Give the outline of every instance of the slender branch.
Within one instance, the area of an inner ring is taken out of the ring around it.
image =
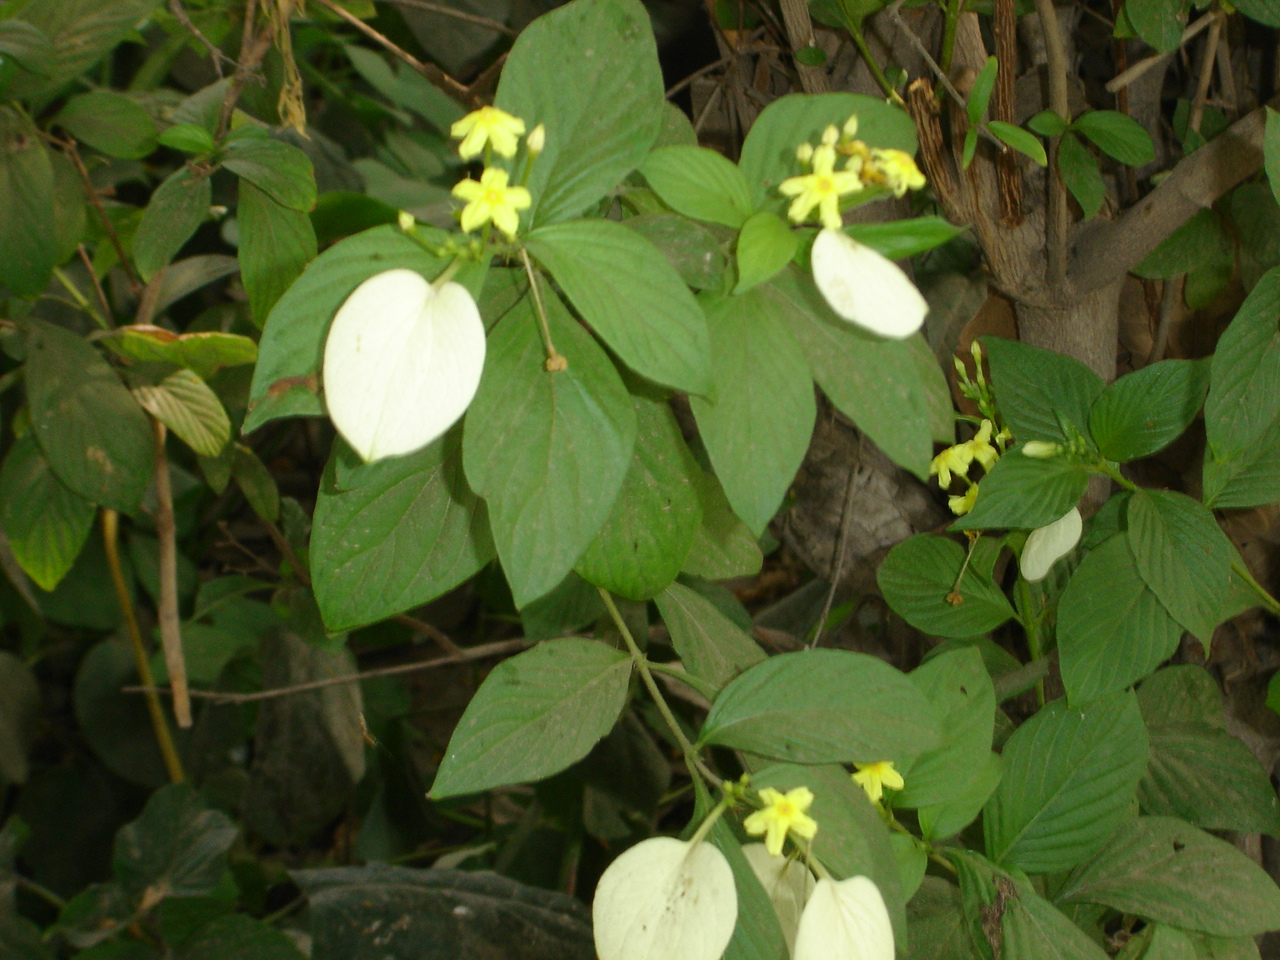
[[[1057,158],[1061,137],[1054,137],[1051,144],[1051,162],[1049,166],[1045,248],[1047,268],[1047,283],[1052,288],[1060,287],[1066,275],[1067,261],[1068,207],[1066,186],[1057,168]],[[1067,66],[1064,46],[1053,0],[1035,0],[1035,7],[1040,20],[1046,49],[1050,108],[1067,123],[1071,122],[1067,81]]]
[[[176,534],[169,466],[165,447],[166,429],[163,423],[153,417],[152,422],[155,447],[155,480],[157,505],[153,516],[158,542],[158,581],[157,617],[162,648],[169,677],[173,708],[178,727],[186,729],[193,725],[182,642],[178,600]]]
[[[501,34],[514,37],[518,35],[518,31],[497,20],[424,0],[381,0],[392,5],[423,10],[487,28]]]
[[[171,13],[179,23],[199,42],[205,47],[211,58],[218,79],[223,79],[222,62],[234,63],[218,46],[208,39],[205,35],[194,23],[182,5],[181,0],[169,0],[168,7]]]
[[[552,340],[548,322],[537,281],[537,276],[526,248],[520,247],[520,255],[529,281],[546,355],[545,368],[550,373],[560,372],[568,368],[567,359],[557,351]]]
[[[144,643],[124,576],[118,552],[118,515],[115,510],[104,509],[100,515],[105,549],[110,575],[130,643],[139,677],[145,690],[148,709],[154,734],[171,781],[175,783],[185,780],[182,764],[173,741],[155,683]]]
[[[1157,362],[1163,357],[1167,344],[1169,332],[1174,314],[1181,296],[1185,276],[1165,279],[1163,289],[1157,326],[1152,345],[1144,366]]]
[[[1147,57],[1123,71],[1105,85],[1105,89],[1111,93],[1116,93],[1131,84],[1149,70],[1178,52],[1178,47],[1173,50]],[[1211,24],[1220,14],[1216,11],[1210,11],[1185,28],[1180,39],[1179,48],[1187,43]]]
[[[839,521],[840,525],[835,548],[830,576],[831,580],[813,636],[808,646],[812,649],[818,646],[832,608],[846,559],[847,544],[849,535],[849,514],[852,509],[861,450],[861,435],[859,435],[855,459],[849,470]]]
[[[112,311],[102,286],[96,274],[92,261],[84,244],[77,243],[77,252],[88,274],[102,310],[104,320],[107,327],[112,327]]]
[[[1210,83],[1212,79],[1214,67],[1217,56],[1223,18],[1219,15],[1213,19],[1204,46],[1196,90],[1187,127],[1198,134],[1200,130]]]
[[[431,639],[450,656],[461,656],[464,652],[464,648],[459,647],[452,639],[432,624],[407,614],[400,614],[390,618],[395,622],[407,627]]]
[[[275,26],[273,18],[268,18],[261,33],[255,37],[254,30],[257,8],[257,0],[246,0],[241,45],[236,69],[228,85],[220,111],[214,137],[215,141],[220,141],[226,134],[238,100],[250,77],[272,46]]]
[[[76,142],[70,138],[58,142],[76,169],[85,191],[87,198],[97,214],[104,231],[116,252],[122,269],[125,274],[130,286],[131,295],[136,299],[140,294],[142,285],[130,262],[113,224],[105,209],[88,173],[78,153]]]

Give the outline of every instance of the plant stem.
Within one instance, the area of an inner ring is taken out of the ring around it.
[[[105,330],[110,329],[110,324],[101,316],[89,301],[74,284],[62,269],[55,267],[53,271],[53,275],[71,296],[79,307],[101,328]]]
[[[684,733],[653,678],[647,658],[643,655],[615,604],[610,593],[602,588],[597,589],[615,625],[618,629],[631,655],[633,662],[652,698],[680,748],[690,769],[698,773],[711,785],[723,790],[722,780],[707,768]]]
[[[646,663],[651,671],[669,676],[688,686],[709,700],[714,699],[716,691],[711,685],[698,678],[694,677],[685,670],[678,669],[665,664],[650,661],[646,659]]]
[[[157,504],[153,515],[158,543],[158,581],[157,616],[162,648],[169,677],[173,711],[179,728],[190,728],[193,724],[182,640],[178,599],[177,570],[176,527],[173,508],[169,466],[166,450],[166,427],[160,420],[152,417],[154,444],[156,500]]]
[[[1068,217],[1066,185],[1057,170],[1057,157],[1061,136],[1052,140],[1052,156],[1048,173],[1048,195],[1046,223],[1046,245],[1047,279],[1050,287],[1058,287],[1064,282],[1066,274]],[[1068,92],[1066,57],[1060,28],[1053,0],[1035,0],[1035,7],[1041,23],[1047,61],[1050,108],[1069,124],[1071,120]]]
[[[1231,568],[1259,598],[1263,606],[1274,615],[1280,616],[1280,601],[1259,584],[1241,560],[1232,560]]]
[[[537,274],[532,265],[527,249],[520,247],[520,254],[530,285],[547,359],[545,365],[547,371],[553,373],[567,369],[568,365],[567,359],[557,351],[552,340],[548,322],[537,282]]]
[[[140,679],[146,690],[145,694],[153,730],[168,773],[173,783],[185,781],[185,774],[177,751],[172,739],[150,666],[144,643],[121,567],[118,549],[118,515],[115,510],[104,509],[101,516],[104,543],[110,574],[131,646]]]
[[[871,54],[863,33],[861,20],[846,18],[845,25],[871,75],[888,99],[900,103],[901,99]]]
[[[1032,661],[1040,659],[1043,654],[1039,619],[1032,608],[1032,601],[1029,585],[1025,578],[1018,576],[1019,605],[1023,613],[1022,619],[1027,638],[1029,655]],[[1045,694],[1044,679],[1038,679],[1035,686],[1037,705],[1042,708],[1045,704]]]

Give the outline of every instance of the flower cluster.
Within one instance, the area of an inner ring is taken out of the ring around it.
[[[490,163],[494,155],[507,159],[514,158],[518,149],[519,137],[525,133],[525,121],[494,107],[486,106],[466,115],[451,126],[451,136],[461,139],[459,154],[466,161],[484,154],[485,166],[479,180],[466,178],[453,187],[452,195],[467,202],[460,214],[460,226],[464,232],[471,233],[491,222],[508,240],[513,240],[519,225],[519,212],[530,207],[533,198],[523,185],[510,185],[510,172]],[[545,128],[539,124],[526,138],[526,148],[531,159],[540,153],[545,143]]]
[[[993,422],[984,417],[977,432],[971,439],[946,448],[934,457],[930,466],[930,475],[938,475],[940,486],[945,490],[951,486],[955,477],[967,481],[967,491],[962,495],[949,497],[949,506],[956,515],[963,515],[971,510],[977,496],[978,484],[967,477],[969,468],[976,460],[985,471],[990,471],[1011,438],[1007,429],[1003,429],[993,437]]]

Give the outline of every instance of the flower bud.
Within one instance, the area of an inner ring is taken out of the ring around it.
[[[1033,440],[1023,444],[1021,451],[1024,456],[1036,459],[1046,459],[1058,456],[1063,452],[1063,447],[1056,442],[1038,441]]]
[[[398,214],[397,222],[400,230],[405,233],[413,233],[416,229],[416,219],[412,214],[402,209]]]
[[[526,140],[526,147],[531,158],[539,155],[545,147],[546,133],[544,124],[538,124],[529,134]]]

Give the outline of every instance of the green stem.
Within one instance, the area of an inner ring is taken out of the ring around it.
[[[546,368],[548,372],[558,372],[568,368],[567,360],[556,349],[552,340],[548,322],[537,282],[537,274],[534,269],[526,248],[520,247],[520,255],[529,281],[546,355]]]
[[[699,826],[688,842],[691,847],[704,840],[716,822],[723,814],[731,802],[729,795],[725,794]]]
[[[1034,661],[1040,659],[1043,654],[1039,619],[1033,611],[1029,583],[1019,575],[1018,581],[1019,603],[1023,613],[1022,618],[1027,638],[1030,659]],[[1045,704],[1045,692],[1044,681],[1040,678],[1035,685],[1037,705],[1042,708]]]
[[[72,282],[62,269],[55,267],[52,273],[81,309],[90,316],[99,327],[105,330],[110,329],[110,325],[97,311],[90,302]]]
[[[1234,560],[1231,566],[1232,570],[1243,579],[1246,584],[1259,598],[1263,606],[1274,615],[1280,616],[1280,602],[1256,581],[1245,565],[1240,560]]]
[[[880,87],[887,98],[900,103],[901,99],[881,69],[872,56],[863,34],[861,20],[847,18],[845,25],[848,31],[873,78]]]
[[[608,591],[598,587],[599,593],[632,658],[633,662],[652,698],[681,749],[688,766],[710,784],[723,791],[723,781],[707,768],[685,735],[679,723],[661,693],[653,677],[647,658],[643,655]]]
[[[955,44],[958,20],[963,8],[963,0],[949,0],[946,5],[944,32],[939,66],[944,76],[950,77]]]
[[[1098,472],[1106,476],[1125,489],[1131,492],[1138,492],[1138,486],[1123,476],[1116,467],[1106,461],[1099,459],[1091,466]]]
[[[709,700],[713,700],[717,692],[715,688],[708,683],[689,674],[686,670],[678,669],[666,664],[646,660],[649,669],[655,672],[664,674],[678,680]]]
[[[461,266],[461,257],[454,257],[444,269],[440,275],[432,282],[432,286],[437,292],[455,276]]]

